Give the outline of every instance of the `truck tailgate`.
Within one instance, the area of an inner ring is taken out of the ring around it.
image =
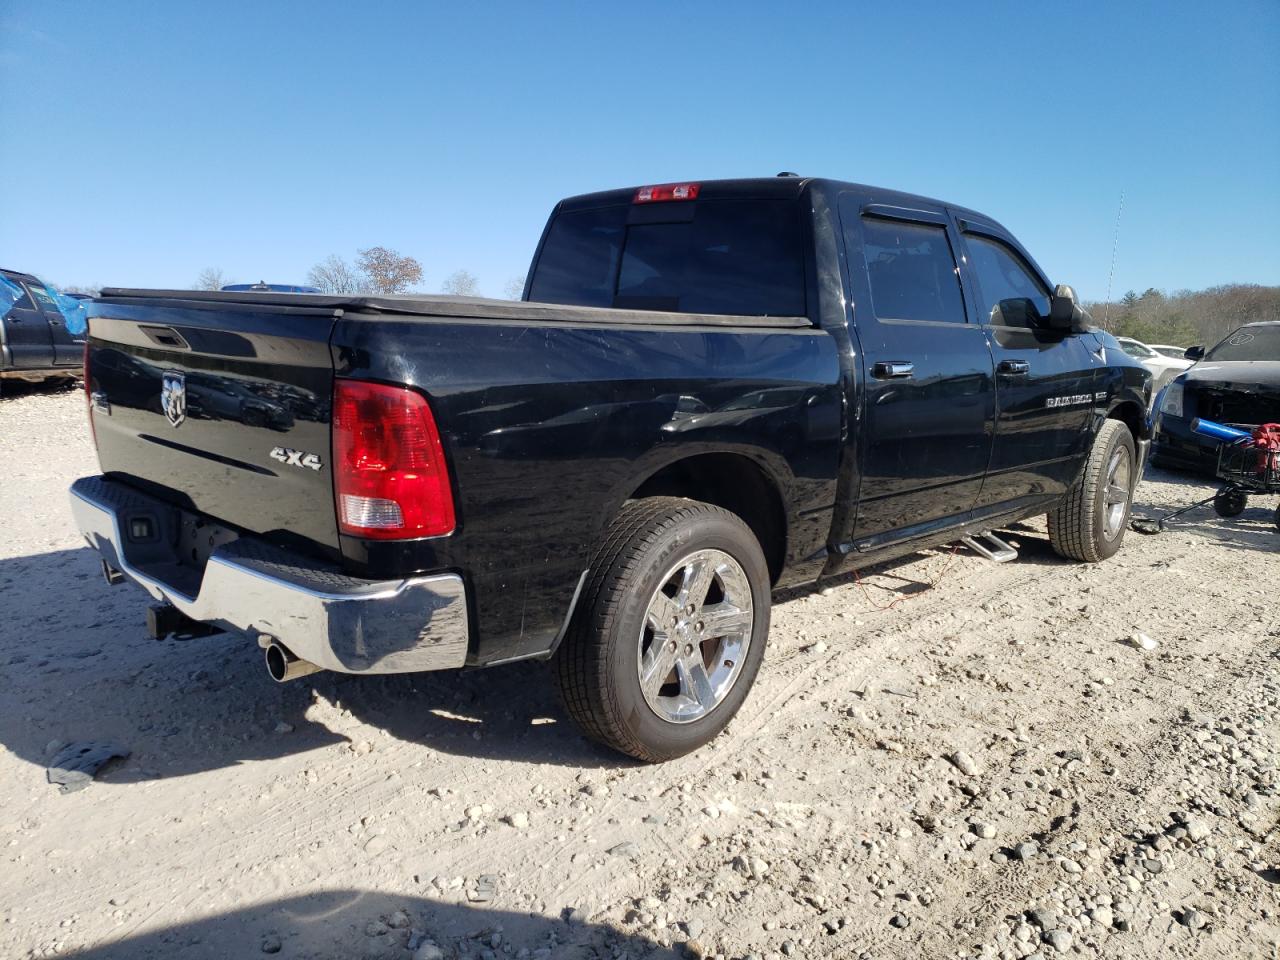
[[[154,303],[109,300],[95,304],[88,351],[90,413],[103,472],[174,504],[232,526],[321,553],[336,553],[338,540],[330,465],[330,425],[333,367],[328,343],[337,310],[244,304]]]

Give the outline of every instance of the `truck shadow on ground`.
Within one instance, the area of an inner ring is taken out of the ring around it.
[[[0,636],[0,737],[13,753],[43,768],[61,742],[108,739],[129,748],[131,757],[99,773],[98,784],[115,785],[174,777],[333,748],[352,748],[385,732],[401,742],[452,755],[579,768],[616,768],[633,762],[584,738],[559,708],[550,664],[532,661],[483,670],[367,677],[322,673],[280,686],[269,679],[256,644],[239,634],[157,642],[144,635],[146,595],[130,584],[110,589],[102,582],[95,553],[85,548],[0,560],[0,606],[7,614]],[[949,565],[968,555],[948,547],[904,556],[823,580],[822,587],[854,588],[861,578],[867,602],[878,609],[895,599],[924,593],[945,579]],[[1053,567],[1069,563],[1055,554],[1042,531],[1016,524],[1002,534],[1019,545],[1019,563]],[[777,604],[813,593],[814,586],[774,593]]]
[[[153,641],[145,633],[146,594],[131,584],[108,588],[101,579],[96,555],[86,548],[0,560],[0,607],[5,613],[0,632],[0,740],[16,755],[44,768],[61,744],[86,740],[118,742],[132,752],[128,759],[101,770],[94,787],[173,777],[359,743],[383,730],[401,740],[450,754],[581,767],[616,767],[629,761],[584,739],[560,712],[548,664],[532,662],[483,670],[367,677],[322,673],[280,686],[269,678],[258,645],[239,633],[186,640]]]
[[[588,960],[599,956],[672,960],[684,955],[682,948],[665,947],[646,936],[569,918],[559,919],[366,890],[340,889],[278,900],[61,954],[86,960],[144,960],[179,956],[193,960],[217,960],[274,954],[286,958],[305,957],[314,960],[361,958],[405,958],[424,941],[439,946],[443,957],[494,955],[503,956],[527,950],[526,956],[551,960]]]

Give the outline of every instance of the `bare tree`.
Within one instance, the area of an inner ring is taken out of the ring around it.
[[[442,284],[442,292],[449,295],[472,297],[479,297],[479,287],[477,278],[468,271],[460,269],[448,276]]]
[[[507,299],[516,300],[522,299],[526,282],[526,277],[523,275],[511,278],[504,284],[504,295]]]
[[[423,273],[421,264],[414,258],[401,255],[395,251],[379,246],[358,251],[358,266],[367,278],[370,286],[376,292],[392,294],[405,292],[414,284],[421,281]]]
[[[220,290],[225,283],[224,275],[221,268],[209,267],[201,271],[197,277],[194,288],[198,290],[208,290],[213,291]]]
[[[329,257],[312,267],[308,273],[308,284],[315,287],[328,294],[355,294],[365,292],[370,288],[369,281],[362,274],[343,259],[335,254]]]

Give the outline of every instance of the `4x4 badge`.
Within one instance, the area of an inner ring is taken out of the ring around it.
[[[322,468],[322,460],[318,455],[297,450],[277,446],[272,449],[269,454],[271,458],[287,465],[302,467],[318,471]]]
[[[184,374],[180,372],[163,374],[160,400],[162,409],[169,422],[176,428],[186,419],[186,402],[185,379]]]

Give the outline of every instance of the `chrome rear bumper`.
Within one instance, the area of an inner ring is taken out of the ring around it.
[[[179,563],[175,546],[179,509],[100,476],[78,479],[70,490],[73,515],[88,544],[101,554],[107,564],[144,588],[154,598],[170,603],[189,618],[275,639],[298,657],[326,669],[350,673],[385,674],[463,667],[468,652],[469,626],[464,582],[456,573],[382,581],[356,579],[321,563],[244,536],[216,547],[202,570]]]

